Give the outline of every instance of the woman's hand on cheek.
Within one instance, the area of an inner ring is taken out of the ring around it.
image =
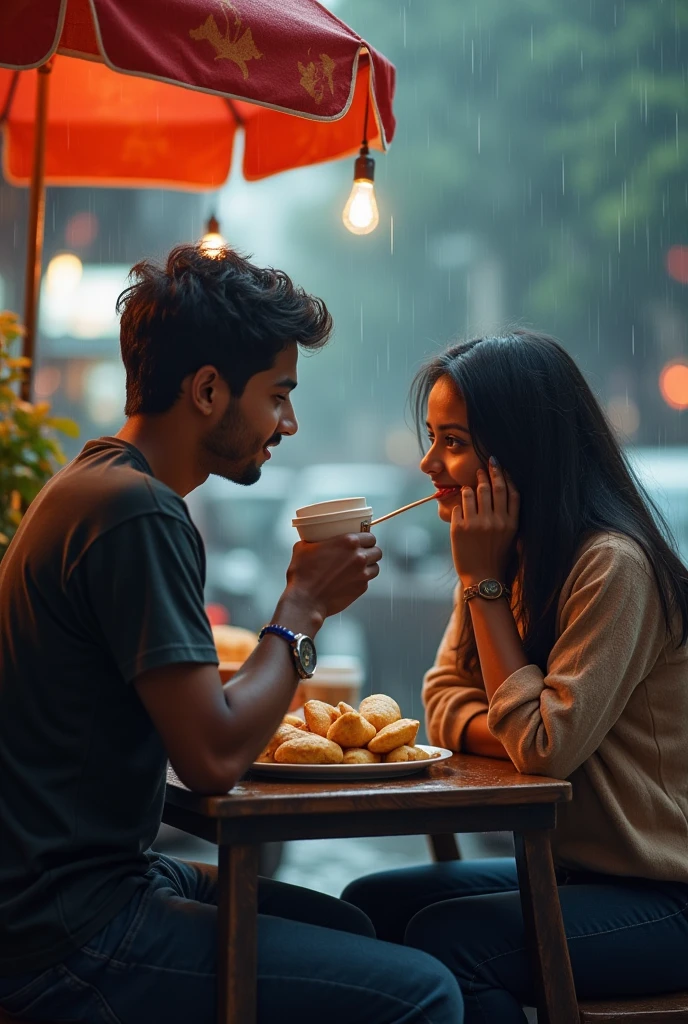
[[[503,576],[510,550],[517,533],[519,509],[519,495],[510,479],[506,478],[496,461],[490,459],[489,474],[483,469],[477,470],[477,488],[462,487],[461,500],[452,510],[451,529],[451,540],[454,565],[464,587],[473,585],[488,577],[504,582]]]

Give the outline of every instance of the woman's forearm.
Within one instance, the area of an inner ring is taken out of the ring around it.
[[[461,748],[462,752],[509,760],[509,756],[500,742],[490,733],[487,723],[487,711],[474,716],[467,725],[463,733]]]
[[[510,606],[504,598],[491,602],[478,596],[468,601],[485,690],[490,701],[498,688],[512,674],[529,663],[524,651],[519,633]]]

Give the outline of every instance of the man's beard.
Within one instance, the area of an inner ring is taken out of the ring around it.
[[[267,441],[252,431],[239,407],[239,401],[231,399],[227,409],[221,420],[202,441],[202,446],[210,464],[209,470],[211,474],[220,476],[241,485],[248,486],[257,482],[261,475],[261,468],[254,459],[267,444],[275,445],[280,443],[281,437],[276,434]]]

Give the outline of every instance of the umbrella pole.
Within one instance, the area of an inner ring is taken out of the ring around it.
[[[45,213],[45,161],[49,81],[52,63],[48,62],[37,69],[37,86],[33,162],[31,183],[25,281],[24,321],[25,329],[23,345],[23,355],[31,360],[31,365],[26,369],[21,388],[22,399],[30,402],[34,368],[35,344],[37,330]]]

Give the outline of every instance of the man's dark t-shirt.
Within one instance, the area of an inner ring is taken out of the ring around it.
[[[218,663],[203,600],[205,564],[202,542],[181,497],[154,477],[144,457],[135,447],[113,437],[89,442],[78,457],[51,480],[30,507],[0,567],[0,974],[9,975],[42,969],[61,960],[90,939],[132,898],[149,866],[147,853],[159,827],[164,793],[167,753],[131,682],[145,670],[176,662]]]

